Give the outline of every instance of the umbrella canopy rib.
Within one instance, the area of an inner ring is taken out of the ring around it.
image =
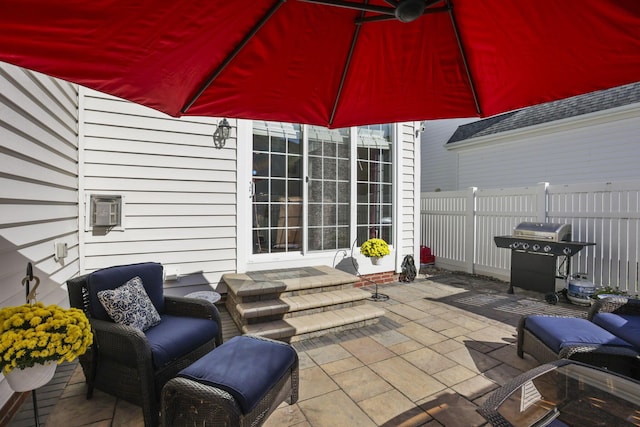
[[[469,80],[470,88],[475,105],[478,116],[482,116],[482,112],[474,82],[472,74],[469,67],[463,44],[462,43],[459,32],[455,17],[453,11],[453,7],[450,0],[446,0],[446,8],[448,9],[453,29],[460,52],[462,61],[464,65],[465,70]]]
[[[349,68],[350,64],[357,41],[360,30],[360,25],[355,25],[355,29],[352,40],[348,55],[343,70],[341,78],[334,102],[330,117],[328,123],[330,127],[333,124],[338,105]],[[362,11],[360,18],[364,15],[364,11]]]
[[[273,5],[240,42],[217,68],[199,89],[196,93],[185,105],[181,110],[182,115],[187,113],[187,112],[220,74],[242,50],[246,45],[264,25],[276,12],[284,3],[287,0],[277,0]]]
[[[339,7],[363,11],[373,12],[395,16],[395,7],[391,8],[389,7],[370,5],[368,4],[356,3],[338,0],[298,0],[304,2]]]
[[[360,24],[368,22],[375,22],[393,20],[397,20],[396,16],[379,15],[375,16],[370,16],[356,19],[356,23]],[[439,7],[429,8],[430,4],[436,3],[441,0],[437,0],[427,5],[422,15],[437,13],[447,12],[451,9],[445,6]]]

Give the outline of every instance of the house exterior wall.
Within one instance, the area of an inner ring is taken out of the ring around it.
[[[591,182],[632,180],[640,178],[640,151],[637,146],[640,141],[640,103],[630,105],[497,134],[465,140],[449,145],[449,153],[443,153],[442,148],[450,135],[443,130],[449,120],[436,123],[435,130],[441,130],[440,139],[435,137],[428,139],[423,136],[423,191],[435,191],[435,187],[444,190],[464,189],[470,187],[493,188],[534,185],[539,182],[548,182],[569,184]],[[439,168],[433,167],[432,163],[438,159],[441,163]],[[425,122],[425,135],[431,122]]]
[[[179,280],[166,280],[165,287],[167,294],[183,295],[191,291],[217,289],[222,273],[236,271],[236,138],[229,138],[222,149],[214,148],[212,136],[219,118],[172,118],[154,110],[86,89],[81,89],[82,108],[80,138],[83,168],[81,174],[83,211],[81,217],[82,271],[87,272],[113,265],[150,261],[163,263],[166,272],[173,270],[179,274]],[[88,215],[88,198],[92,193],[124,196],[123,221],[124,227],[106,232],[90,226]]]
[[[232,120],[232,136],[221,149],[213,147],[212,136],[219,118],[173,118],[141,106],[12,66],[0,64],[0,116],[2,180],[0,241],[2,245],[0,293],[0,307],[24,303],[24,289],[21,285],[28,262],[32,262],[35,274],[41,279],[37,300],[68,306],[67,292],[63,285],[69,278],[112,265],[150,261],[161,262],[167,270],[177,272],[181,279],[165,281],[166,294],[182,295],[197,290],[214,289],[225,292],[219,282],[223,273],[319,264],[334,265],[338,254],[326,253],[314,258],[295,253],[295,259],[257,261],[250,256],[249,228],[244,216],[250,209],[247,183],[250,178],[250,156],[244,150],[251,147],[250,121]],[[398,125],[396,133],[395,207],[396,235],[395,255],[379,268],[361,261],[363,274],[399,272],[402,259],[406,254],[418,255],[419,194],[417,187],[420,177],[419,142],[416,137],[419,122]],[[90,195],[116,195],[124,198],[122,226],[111,229],[92,227],[90,223]],[[68,257],[54,261],[54,242],[67,243]],[[13,394],[4,381],[0,381],[0,407],[7,403]],[[245,146],[238,150],[238,140]]]
[[[447,149],[446,143],[459,126],[478,120],[475,118],[470,119],[452,119],[427,121],[423,122],[424,130],[420,136],[421,144],[421,152],[422,171],[420,183],[420,192],[443,191],[450,191],[458,189],[458,153]]]
[[[0,187],[0,307],[25,304],[25,288],[22,284],[28,262],[32,263],[34,274],[41,280],[37,290],[37,300],[49,304],[58,304],[68,307],[66,290],[61,287],[69,277],[76,275],[79,271],[78,230],[78,215],[77,86],[6,64],[0,64],[0,162],[1,166]],[[69,256],[58,261],[54,260],[54,242],[67,243]],[[0,407],[5,405],[13,393],[2,378],[0,382]]]

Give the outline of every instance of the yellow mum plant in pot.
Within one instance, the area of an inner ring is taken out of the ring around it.
[[[55,372],[56,363],[73,360],[86,352],[94,340],[90,324],[85,314],[77,308],[64,309],[56,305],[45,306],[42,302],[9,307],[0,310],[0,368],[13,391],[27,391],[48,383]]]
[[[389,246],[385,240],[378,238],[371,238],[363,243],[360,248],[360,253],[365,256],[371,258],[373,263],[376,264],[379,259],[386,255],[390,254]]]

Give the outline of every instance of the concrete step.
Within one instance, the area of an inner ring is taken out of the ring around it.
[[[365,300],[370,296],[369,292],[356,288],[341,290],[287,297],[282,297],[277,299],[238,304],[236,309],[240,316],[245,319],[252,319],[286,315],[291,314],[290,318],[295,314],[299,314],[320,308],[331,309],[330,306],[341,305]]]
[[[311,338],[329,333],[360,327],[375,323],[385,314],[384,310],[368,304],[346,308],[286,319],[243,326],[242,333],[258,335],[287,342],[293,342]]]
[[[228,292],[234,295],[237,302],[247,302],[251,300],[268,299],[273,295],[284,296],[323,291],[335,286],[353,287],[359,280],[357,276],[326,266],[305,267],[297,269],[286,269],[236,274],[224,274],[222,278],[228,287]]]

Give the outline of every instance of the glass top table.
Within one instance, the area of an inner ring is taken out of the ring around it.
[[[221,299],[221,295],[219,293],[211,291],[196,291],[185,295],[185,297],[192,298],[197,298],[205,300],[215,304],[217,302]]]
[[[640,382],[614,373],[581,363],[567,360],[559,360],[533,369],[515,378],[494,392],[477,411],[494,426],[626,426],[640,426]]]

